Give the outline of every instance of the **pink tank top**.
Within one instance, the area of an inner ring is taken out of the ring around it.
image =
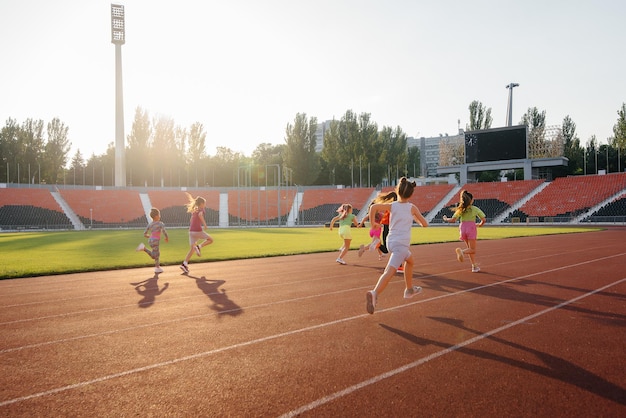
[[[202,224],[199,215],[201,211],[197,208],[192,214],[190,222],[190,226],[189,230],[193,232],[198,232],[202,231]]]

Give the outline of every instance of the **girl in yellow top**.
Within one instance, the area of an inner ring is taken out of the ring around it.
[[[337,209],[338,215],[333,218],[330,223],[330,230],[332,231],[334,224],[339,220],[339,236],[343,239],[344,243],[341,249],[339,256],[336,260],[337,263],[344,265],[347,263],[342,259],[349,250],[352,238],[351,231],[351,226],[353,225],[358,227],[358,222],[355,215],[352,212],[353,209],[351,204],[344,203]]]
[[[463,263],[465,254],[469,256],[472,264],[472,272],[478,272],[480,269],[475,261],[477,234],[477,227],[483,226],[486,220],[484,212],[479,208],[473,205],[474,199],[472,194],[466,190],[462,190],[460,194],[460,201],[452,217],[443,216],[443,220],[449,223],[454,223],[458,218],[460,221],[459,229],[460,233],[460,239],[466,243],[467,248],[462,251],[460,247],[455,249],[458,261]],[[479,223],[475,223],[477,218],[480,220]]]

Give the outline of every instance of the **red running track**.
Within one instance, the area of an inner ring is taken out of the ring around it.
[[[365,312],[365,292],[373,287],[384,265],[371,253],[358,258],[355,250],[346,257],[347,266],[337,265],[333,253],[194,264],[188,277],[171,265],[156,279],[149,268],[0,281],[0,417],[59,416],[298,416],[553,417],[626,417],[626,229],[612,228],[598,232],[478,242],[481,273],[471,274],[468,264],[456,262],[453,243],[412,246],[417,261],[414,279],[425,291],[414,299],[403,300],[403,282],[399,275],[380,297],[374,316]]]

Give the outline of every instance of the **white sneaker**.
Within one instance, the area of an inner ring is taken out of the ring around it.
[[[341,258],[337,258],[336,261],[338,263],[344,265],[346,265],[346,262]]]
[[[189,272],[188,265],[184,263],[183,262],[180,266],[180,267],[184,274],[188,274]]]
[[[422,288],[418,286],[413,286],[413,287],[409,289],[405,289],[404,293],[404,297],[405,299],[409,299],[418,294],[422,292]]]
[[[201,252],[200,247],[199,245],[194,245],[194,249],[196,254],[200,257],[201,256]]]
[[[477,266],[472,266],[472,270],[470,270],[474,273],[481,271],[479,270],[481,269]]]
[[[136,251],[142,251],[146,248],[144,244],[145,243],[141,243],[136,247]]]
[[[366,294],[366,309],[369,314],[373,314],[375,309],[376,303],[376,293],[373,291],[368,291]]]
[[[157,266],[154,270],[155,273],[163,273],[164,270],[162,268],[158,267]]]

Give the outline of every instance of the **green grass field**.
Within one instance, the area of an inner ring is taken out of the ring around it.
[[[153,266],[153,260],[144,253],[135,251],[136,246],[142,241],[147,244],[147,240],[143,238],[141,230],[108,230],[104,231],[83,231],[4,233],[0,234],[0,279],[15,278],[67,273]],[[216,229],[209,232],[214,239],[214,244],[204,248],[202,258],[193,255],[192,262],[199,262],[335,251],[343,244],[336,229],[320,228],[278,228]],[[522,226],[500,227],[485,226],[479,230],[479,240],[554,234],[587,232],[601,229],[586,227],[532,227]],[[170,243],[161,242],[161,265],[175,265],[180,264],[189,249],[187,229],[168,230]],[[412,228],[412,245],[458,241],[458,226],[451,225],[442,227]],[[368,244],[370,240],[367,228],[353,228],[352,249],[357,249],[360,244]]]

